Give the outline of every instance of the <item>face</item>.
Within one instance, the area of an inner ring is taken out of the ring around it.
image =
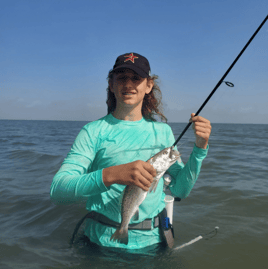
[[[109,84],[111,90],[115,95],[117,101],[117,105],[126,106],[138,106],[142,107],[142,103],[145,95],[146,94],[150,93],[154,84],[152,80],[148,80],[147,78],[143,78],[133,71],[129,69],[125,69],[120,72],[114,74],[112,80]]]

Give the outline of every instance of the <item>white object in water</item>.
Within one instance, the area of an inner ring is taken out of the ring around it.
[[[216,232],[220,229],[219,228],[217,225],[214,229],[215,230],[209,233],[204,235],[204,237],[202,236],[201,235],[190,241],[189,242],[175,248],[173,249],[176,250],[177,250],[189,245],[190,245],[196,242],[205,237],[206,238],[208,239],[213,237],[218,233]],[[208,238],[206,237],[210,234],[214,232],[215,233],[214,235]]]
[[[184,244],[175,248],[174,250],[177,250],[189,245],[190,245],[198,241],[203,238],[201,235],[192,240],[187,243]]]

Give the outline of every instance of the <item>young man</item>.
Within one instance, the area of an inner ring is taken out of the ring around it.
[[[158,115],[165,120],[164,115],[159,111],[160,99],[156,96],[161,93],[156,81],[157,76],[150,76],[150,64],[146,58],[136,53],[127,53],[118,57],[114,66],[108,76],[108,115],[96,121],[91,122],[84,126],[78,135],[68,155],[53,180],[51,187],[51,198],[58,203],[68,203],[86,199],[86,209],[95,213],[87,220],[85,234],[91,241],[102,246],[136,249],[162,242],[158,227],[154,227],[156,216],[165,208],[163,186],[163,179],[161,179],[155,192],[149,193],[139,208],[139,219],[130,223],[142,223],[148,218],[152,229],[144,230],[128,230],[128,245],[109,240],[116,229],[111,224],[121,222],[121,208],[120,201],[125,185],[135,185],[147,191],[151,184],[156,173],[155,169],[146,161],[161,150],[172,145],[175,140],[171,128],[165,123],[155,121],[154,115]],[[196,181],[200,171],[202,161],[206,156],[208,148],[208,141],[211,130],[210,122],[199,116],[195,117],[192,112],[191,119],[194,123],[194,131],[196,135],[196,142],[191,155],[186,165],[178,161],[167,170],[173,179],[171,192],[182,199],[188,196]]]

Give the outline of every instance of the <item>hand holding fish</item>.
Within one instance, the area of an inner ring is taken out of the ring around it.
[[[200,116],[196,116],[196,118],[194,113],[192,113],[191,116],[190,122],[193,122],[192,127],[194,131],[196,138],[196,146],[200,148],[206,149],[208,144],[208,142],[211,132],[212,127],[211,126],[210,121]]]
[[[126,168],[130,169],[130,170],[134,168],[134,172],[126,175],[130,176],[136,173],[136,177],[140,172],[144,172],[144,167],[153,177],[154,175],[153,183],[150,182],[150,187],[148,191],[142,189],[136,185],[128,185],[124,190],[121,209],[121,215],[122,219],[120,227],[115,231],[110,240],[119,242],[124,244],[128,244],[128,225],[133,216],[135,221],[139,219],[139,207],[147,196],[148,192],[155,192],[157,188],[159,180],[164,174],[167,169],[178,160],[180,156],[179,152],[173,149],[173,147],[169,147],[162,150],[150,158],[146,163],[141,161],[137,161],[132,163],[127,164]],[[121,167],[119,166],[113,166],[116,167]],[[139,168],[137,171],[137,166]],[[146,165],[150,164],[151,166]]]
[[[130,163],[114,166],[103,169],[103,182],[107,187],[115,183],[125,185],[135,185],[139,187],[145,191],[148,191],[150,186],[154,179],[156,175],[156,171],[154,167],[150,163],[139,160]]]

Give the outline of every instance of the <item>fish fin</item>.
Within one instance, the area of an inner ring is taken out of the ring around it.
[[[132,220],[137,221],[139,218],[139,207],[134,214],[132,218]]]
[[[153,191],[154,193],[156,189],[158,185],[158,183],[160,181],[153,181],[153,182],[150,187],[148,191],[148,193],[151,193]]]
[[[126,244],[127,246],[128,242],[128,227],[122,228],[120,226],[120,229],[119,227],[111,237],[110,240],[115,242],[118,241],[120,243]]]

